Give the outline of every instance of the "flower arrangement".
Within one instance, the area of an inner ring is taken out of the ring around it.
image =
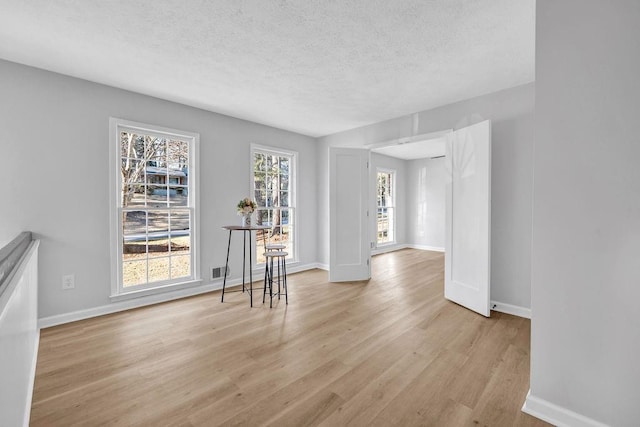
[[[253,213],[257,206],[256,202],[247,197],[239,201],[237,205],[237,213],[238,215],[247,216]]]

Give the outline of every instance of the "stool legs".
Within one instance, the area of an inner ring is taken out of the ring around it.
[[[270,263],[270,278],[269,282],[270,300],[270,308],[272,308],[273,298],[273,258],[271,258]]]
[[[285,299],[287,306],[288,304],[288,293],[287,282],[286,263],[286,258],[283,257],[283,278],[284,276],[283,282],[285,295]]]
[[[264,281],[263,292],[263,304],[266,300],[267,285],[269,289],[270,303],[270,308],[273,308],[273,297],[277,296],[280,301],[283,291],[284,293],[287,306],[288,304],[288,295],[286,271],[286,256],[289,255],[285,252],[273,252],[269,253],[266,253]],[[277,290],[275,293],[273,288],[275,279],[277,282]],[[277,278],[275,277],[275,271],[277,268]],[[276,258],[276,264],[274,267],[274,258]]]
[[[268,265],[268,260],[265,260],[265,271],[264,275],[263,294],[263,304],[265,303],[266,293],[266,289],[267,287],[269,270]]]

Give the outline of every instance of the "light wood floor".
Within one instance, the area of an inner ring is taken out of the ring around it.
[[[62,426],[79,425],[312,425],[339,426],[344,425],[391,426],[429,425],[534,426],[546,424],[519,411],[529,386],[529,320],[494,312],[489,320],[443,299],[443,254],[406,249],[374,257],[372,281],[341,284],[327,283],[327,272],[317,270],[289,275],[290,303],[286,307],[283,300],[271,310],[260,302],[251,310],[246,295],[234,292],[223,305],[218,292],[42,330],[31,416],[32,425]]]

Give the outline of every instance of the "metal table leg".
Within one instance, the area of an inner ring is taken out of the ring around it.
[[[224,302],[224,295],[225,291],[227,274],[228,268],[229,254],[230,250],[231,236],[232,231],[230,229],[229,231],[229,235],[227,253],[226,260],[225,273],[223,281],[223,287],[222,291],[221,302]]]

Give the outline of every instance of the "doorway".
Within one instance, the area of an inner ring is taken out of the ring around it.
[[[372,227],[374,240],[372,246],[373,255],[407,247],[440,252],[444,252],[445,242],[445,201],[446,169],[445,164],[446,136],[452,130],[444,130],[407,139],[396,140],[372,146],[371,150],[372,172],[377,174],[371,178],[374,182],[372,194],[378,195],[373,202],[372,210],[374,214]],[[394,206],[392,222],[387,220],[386,209],[387,200],[381,197],[381,186],[384,193],[385,178],[394,180],[388,191],[393,195],[391,202]],[[385,240],[387,224],[393,227],[389,232],[394,238]],[[387,177],[390,172],[394,174]]]

